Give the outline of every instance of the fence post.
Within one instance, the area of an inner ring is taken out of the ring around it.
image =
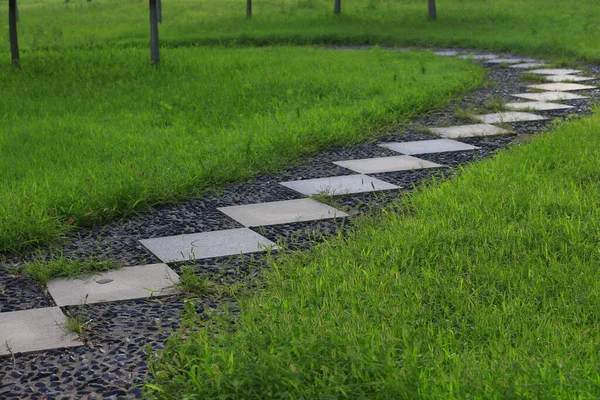
[[[341,11],[341,0],[335,0],[334,3],[334,14],[339,15]]]
[[[431,20],[435,20],[437,19],[436,6],[436,0],[428,0],[428,4],[429,18]]]

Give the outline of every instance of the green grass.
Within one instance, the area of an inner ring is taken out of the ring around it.
[[[163,4],[164,22],[159,29],[164,46],[177,46],[193,44],[224,44],[231,45],[260,44],[344,44],[371,43],[404,45],[477,47],[505,51],[516,51],[527,55],[540,54],[564,59],[575,55],[578,59],[600,60],[600,12],[595,1],[533,0],[526,1],[504,0],[437,0],[438,22],[427,21],[427,2],[423,0],[384,1],[380,0],[355,0],[342,3],[342,14],[338,17],[333,16],[333,0],[288,0],[254,1],[254,14],[251,20],[245,20],[245,3],[232,0],[204,1],[184,0],[169,0]],[[121,44],[147,45],[149,33],[147,0],[94,0],[90,3],[84,0],[73,0],[68,5],[60,1],[20,0],[20,35],[22,48],[26,50],[68,46],[94,47]],[[7,19],[3,18],[3,38],[0,42],[0,52],[8,53],[8,37]],[[0,15],[6,15],[6,1],[0,7]]]
[[[475,88],[483,79],[482,69],[466,62],[444,59],[425,53],[390,52],[378,50],[344,52],[320,49],[288,47],[251,49],[185,48],[166,50],[164,62],[157,71],[146,64],[143,49],[116,50],[40,52],[27,56],[20,72],[5,65],[0,70],[0,81],[4,82],[0,104],[3,111],[0,144],[0,251],[19,251],[27,247],[54,241],[73,227],[106,220],[144,210],[153,205],[197,195],[212,187],[277,169],[319,149],[369,140],[375,127],[430,110],[459,93]]]
[[[571,122],[527,144],[506,150],[494,158],[468,167],[455,179],[427,187],[375,218],[365,218],[351,237],[334,239],[312,252],[284,256],[272,264],[265,291],[241,299],[241,318],[216,319],[216,328],[197,321],[190,312],[181,335],[169,343],[162,358],[154,360],[154,376],[147,392],[159,398],[247,398],[408,398],[597,398],[600,394],[599,356],[600,320],[597,315],[600,298],[600,207],[600,136],[596,133],[600,116],[597,112],[592,118]]]

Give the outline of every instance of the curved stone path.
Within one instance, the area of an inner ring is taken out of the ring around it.
[[[478,158],[470,156],[487,145],[485,138],[507,136],[512,138],[501,143],[507,145],[522,132],[529,133],[543,129],[545,122],[589,109],[589,96],[599,95],[597,87],[591,84],[597,78],[575,69],[545,69],[543,61],[506,55],[474,53],[470,51],[440,50],[437,55],[470,59],[514,77],[523,72],[544,76],[546,84],[519,84],[526,90],[509,94],[514,99],[503,104],[507,111],[468,115],[473,122],[450,126],[433,120],[410,135],[400,135],[370,146],[369,157],[330,160],[332,172],[319,176],[270,182],[271,190],[282,191],[283,200],[216,206],[214,212],[227,219],[229,228],[195,232],[182,231],[175,235],[139,238],[139,249],[145,250],[151,263],[131,266],[81,279],[55,279],[47,285],[47,292],[35,294],[46,299],[35,306],[0,313],[0,399],[32,398],[131,398],[140,396],[143,379],[147,371],[145,345],[159,348],[175,327],[184,304],[176,286],[183,263],[194,261],[200,270],[205,262],[234,270],[240,266],[228,264],[232,257],[241,255],[242,263],[251,263],[267,250],[278,251],[277,240],[288,237],[277,230],[331,223],[339,230],[352,213],[344,204],[366,201],[368,194],[377,204],[377,193],[394,194],[407,187],[403,180],[407,174],[446,171],[462,162],[454,161],[464,156],[469,161]],[[83,337],[65,329],[69,319],[88,329]],[[6,275],[0,282],[0,293],[9,290],[9,284],[23,278]],[[200,307],[217,308],[207,299],[200,301]],[[588,108],[577,107],[577,101],[584,101]],[[326,204],[320,200],[347,199]],[[32,293],[42,289],[32,287]],[[455,160],[448,165],[444,160]]]

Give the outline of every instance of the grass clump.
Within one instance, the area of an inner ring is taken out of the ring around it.
[[[223,327],[189,330],[169,342],[162,357],[153,360],[153,378],[147,393],[156,398],[485,398],[597,398],[600,394],[599,354],[600,324],[597,313],[600,289],[600,207],[600,136],[596,133],[600,117],[597,110],[593,117],[565,124],[523,146],[517,146],[489,160],[469,166],[453,180],[425,188],[374,219],[366,219],[349,238],[336,238],[308,253],[285,256],[273,263],[265,290],[241,300],[241,317],[219,322]],[[225,329],[233,320],[237,327],[234,333]]]
[[[23,71],[0,67],[0,80],[4,82],[0,108],[4,110],[0,140],[0,251],[15,251],[55,240],[74,227],[94,223],[144,210],[156,204],[198,195],[210,188],[279,168],[319,149],[367,140],[377,126],[406,118],[434,107],[460,93],[476,87],[483,81],[483,70],[466,62],[444,59],[425,53],[406,53],[375,50],[345,52],[321,49],[285,47],[280,48],[238,49],[182,48],[165,51],[165,61],[157,71],[144,62],[145,51],[136,49],[31,53],[23,63]]]
[[[73,259],[60,255],[47,261],[41,260],[36,260],[26,263],[23,267],[19,267],[16,272],[25,273],[40,284],[45,285],[51,280],[55,278],[62,277],[78,276],[111,270],[118,269],[118,265],[110,261],[100,261],[92,259],[87,260],[83,259]]]

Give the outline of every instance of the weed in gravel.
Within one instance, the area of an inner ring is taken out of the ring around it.
[[[177,285],[178,289],[184,293],[189,295],[202,296],[210,294],[215,290],[216,284],[209,279],[200,275],[196,269],[190,266],[183,266],[179,275],[180,279]]]
[[[485,101],[485,108],[490,112],[500,112],[505,110],[505,101],[502,99],[498,97],[494,97]]]
[[[542,75],[530,73],[524,73],[520,75],[520,76],[523,81],[534,83],[547,83],[547,82],[546,78]]]
[[[121,268],[122,267],[112,261],[88,259],[73,259],[61,254],[53,256],[50,260],[38,259],[25,263],[23,266],[14,268],[15,270],[26,274],[39,283],[44,285],[54,278],[63,277],[79,276]]]

